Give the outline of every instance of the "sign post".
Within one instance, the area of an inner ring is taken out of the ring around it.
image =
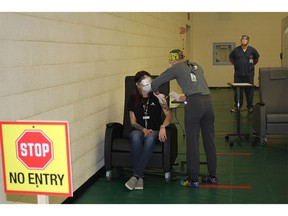
[[[49,196],[45,195],[37,195],[37,203],[40,204],[49,204]]]
[[[70,149],[68,123],[66,122],[31,122],[17,121],[15,122],[0,122],[0,142],[2,155],[4,190],[7,193],[32,194],[36,194],[38,203],[45,204],[49,204],[49,195],[58,196],[73,196],[72,187],[72,180],[70,154]]]

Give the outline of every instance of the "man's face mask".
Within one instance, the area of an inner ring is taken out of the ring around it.
[[[243,45],[247,45],[248,43],[248,39],[246,38],[242,38],[241,41],[242,46]]]
[[[146,75],[145,75],[136,83],[136,87],[137,86],[139,91],[142,95],[145,94],[146,94],[152,91],[151,87],[152,79],[152,78]]]

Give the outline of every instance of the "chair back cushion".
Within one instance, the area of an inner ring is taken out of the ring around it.
[[[288,67],[269,67],[265,68],[259,68],[259,84],[260,102],[265,104],[267,114],[281,114],[288,113],[288,89],[287,91],[288,83]]]
[[[130,123],[129,110],[128,112],[127,106],[130,96],[133,95],[136,89],[135,88],[134,76],[126,76],[125,81],[125,92],[124,96],[125,98],[124,103],[124,107],[123,126],[123,136],[124,138],[128,138],[129,137],[129,133],[133,130],[133,128]],[[167,96],[168,94],[169,96],[170,88],[170,83],[168,82],[166,83],[165,83],[159,87],[159,91]],[[155,75],[152,75],[153,80],[154,79],[158,76]],[[162,118],[163,120],[165,116],[163,112],[162,114]],[[169,98],[167,98],[167,102],[169,105]]]

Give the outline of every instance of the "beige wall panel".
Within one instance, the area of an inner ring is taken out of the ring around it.
[[[146,70],[153,74],[158,74],[167,68],[167,55],[170,50],[181,46],[182,42],[179,33],[179,27],[187,25],[187,13],[96,13],[92,12],[60,13],[27,13],[0,13],[0,117],[0,121],[7,120],[64,120],[69,122],[73,179],[73,190],[77,189],[104,165],[104,137],[106,123],[113,121],[122,122],[123,117],[124,87],[124,80],[126,75],[133,75],[140,70]],[[0,203],[33,203],[37,202],[36,196],[3,194],[3,178],[1,169],[0,182]],[[50,197],[50,203],[60,203],[67,197]]]
[[[284,19],[283,17],[282,23],[282,27],[281,31],[282,37],[282,66],[284,67],[288,67],[288,17],[287,15]]]

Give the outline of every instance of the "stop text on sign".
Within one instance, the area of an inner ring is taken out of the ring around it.
[[[21,156],[27,156],[34,157],[32,156],[39,157],[46,157],[47,155],[50,151],[50,145],[47,143],[20,143],[20,152]]]

